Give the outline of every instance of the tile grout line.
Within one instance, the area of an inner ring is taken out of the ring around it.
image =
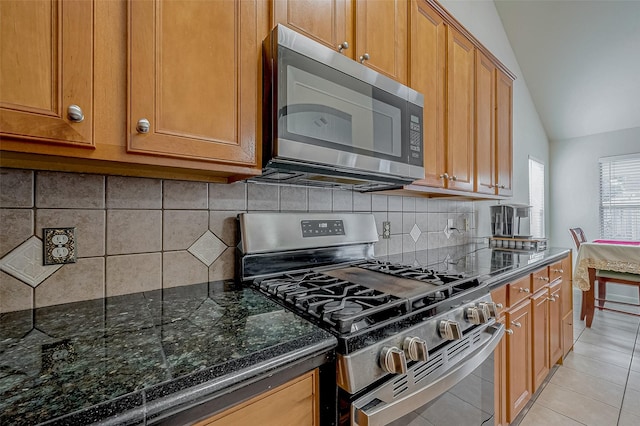
[[[624,403],[629,384],[629,380],[631,373],[631,369],[635,356],[635,352],[636,348],[640,348],[639,340],[640,338],[640,324],[639,322],[636,333],[636,338],[635,340],[628,371],[627,372],[627,379],[625,383],[624,388],[621,406],[618,414],[618,418],[616,424],[619,426],[622,413],[624,407]]]

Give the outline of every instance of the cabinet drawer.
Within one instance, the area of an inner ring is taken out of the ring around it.
[[[510,308],[526,298],[531,295],[531,279],[529,275],[528,275],[512,283],[508,284],[508,288],[507,290],[508,296],[507,301]]]
[[[553,264],[549,266],[549,276],[550,282],[552,282],[558,279],[562,278],[564,272],[563,265],[563,261],[561,261]]]
[[[531,274],[532,278],[532,291],[535,292],[542,288],[550,282],[549,273],[549,268],[545,267]]]
[[[504,308],[507,307],[507,289],[508,285],[504,285],[491,291],[491,295],[493,302],[497,305],[498,317],[504,316]]]

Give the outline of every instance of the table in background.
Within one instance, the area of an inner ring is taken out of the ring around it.
[[[581,243],[575,264],[574,285],[583,291],[583,299],[581,315],[581,319],[586,319],[586,326],[590,327],[593,319],[595,295],[594,288],[594,283],[596,279],[596,270],[635,274],[640,276],[640,242],[630,241],[596,240],[592,243]]]

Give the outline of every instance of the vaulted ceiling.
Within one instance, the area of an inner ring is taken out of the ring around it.
[[[494,0],[498,12],[525,79],[539,115],[550,140],[560,140],[636,127],[640,127],[640,0],[602,0],[596,1],[574,0]]]

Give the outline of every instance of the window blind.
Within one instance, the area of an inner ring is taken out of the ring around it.
[[[600,238],[611,239],[640,240],[640,154],[615,157],[607,157],[599,159],[600,169]]]
[[[544,218],[545,179],[544,164],[534,159],[529,158],[529,203],[531,206],[531,234],[535,237],[544,237],[545,233]]]

